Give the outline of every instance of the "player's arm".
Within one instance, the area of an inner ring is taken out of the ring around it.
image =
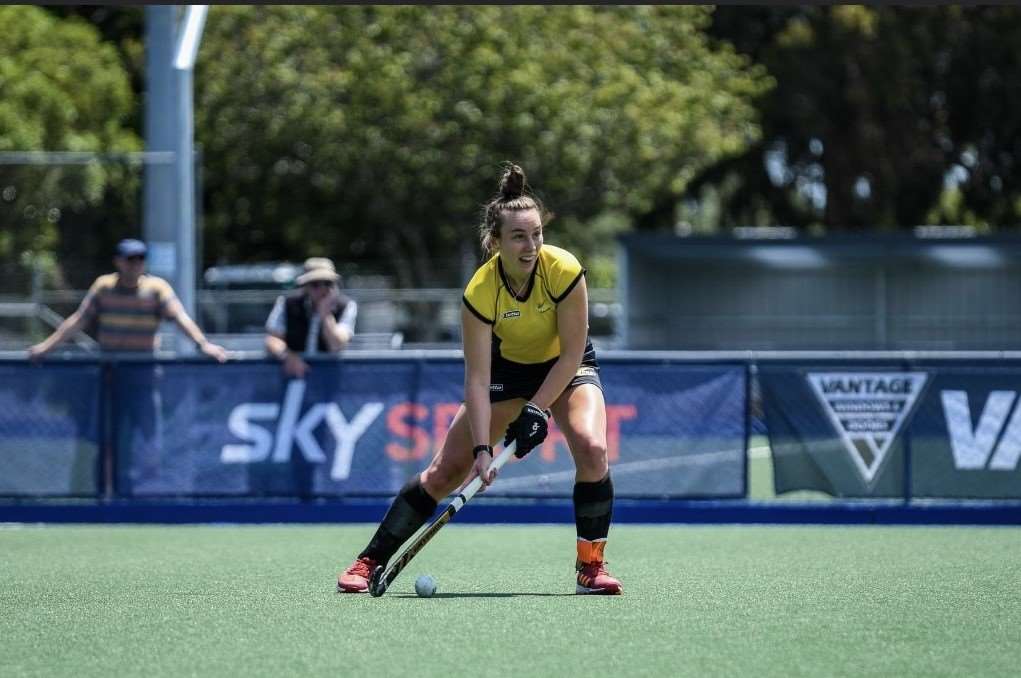
[[[588,305],[586,281],[583,275],[576,285],[558,304],[556,309],[561,353],[531,401],[543,410],[548,410],[554,401],[560,396],[577,372],[583,356],[588,332]]]
[[[492,340],[492,327],[474,314],[466,305],[462,305],[461,315],[465,372],[464,382],[465,402],[469,423],[472,434],[473,447],[490,444],[491,407],[489,398]],[[491,461],[491,455],[483,453],[476,460],[476,468],[482,475],[484,484],[488,485],[491,480],[490,474],[486,472]]]

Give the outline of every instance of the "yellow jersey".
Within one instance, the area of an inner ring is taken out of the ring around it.
[[[536,265],[520,297],[514,297],[498,255],[494,255],[477,270],[467,285],[463,297],[463,302],[474,315],[484,322],[493,326],[494,356],[517,363],[526,364],[544,363],[557,358],[560,352],[556,307],[576,286],[586,271],[571,253],[559,247],[543,244],[539,250]]]

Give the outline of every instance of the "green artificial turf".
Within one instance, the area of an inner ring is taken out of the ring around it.
[[[573,596],[573,526],[478,526],[449,524],[416,558],[383,598],[334,593],[335,574],[365,543],[375,526],[0,526],[0,675],[5,676],[389,676],[994,676],[1018,675],[1021,657],[1021,530],[1010,528],[690,526],[613,526],[607,555],[611,571],[625,582],[623,597]],[[412,584],[419,573],[432,573],[440,587],[434,599],[415,598]]]

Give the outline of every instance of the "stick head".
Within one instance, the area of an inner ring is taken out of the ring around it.
[[[384,569],[382,565],[378,565],[374,570],[369,581],[369,592],[372,597],[380,597],[386,590],[386,585],[382,575],[383,575]]]

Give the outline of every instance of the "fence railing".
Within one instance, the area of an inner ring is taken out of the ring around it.
[[[460,344],[460,311],[462,290],[457,288],[392,289],[386,288],[362,288],[345,291],[358,302],[357,334],[401,336],[400,344],[411,347],[456,346]],[[281,290],[231,290],[199,289],[196,295],[197,321],[206,333],[215,336],[231,350],[249,350],[253,342],[260,342],[267,317]],[[34,329],[23,324],[0,334],[0,349],[14,350],[39,340],[77,307],[86,294],[85,290],[39,290],[28,300],[22,297],[0,297],[0,319],[5,317],[4,308],[17,309],[18,316],[37,320]],[[618,347],[616,331],[619,308],[615,301],[616,291],[611,289],[592,289],[590,293],[590,332],[602,346]],[[82,334],[79,343],[84,348],[94,347],[89,336]],[[174,342],[164,341],[165,345],[172,346]],[[11,310],[7,315],[15,318]]]

